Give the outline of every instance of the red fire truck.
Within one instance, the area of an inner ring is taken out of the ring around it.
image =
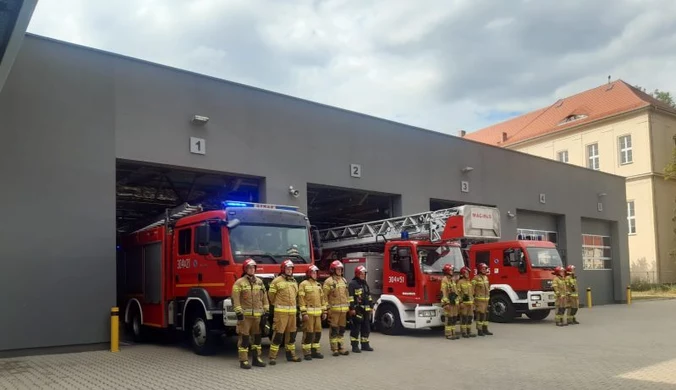
[[[476,275],[477,263],[486,263],[490,268],[489,280],[491,284],[490,319],[495,322],[508,322],[523,314],[533,320],[541,320],[547,317],[555,305],[555,299],[552,287],[552,271],[557,266],[562,266],[562,260],[554,244],[548,241],[544,241],[542,237],[530,237],[526,241],[520,235],[519,240],[479,244],[475,244],[468,247],[469,264]]]
[[[483,206],[465,205],[458,207],[365,223],[327,229],[319,231],[323,254],[320,266],[320,279],[328,278],[328,264],[337,258],[345,263],[345,275],[348,280],[353,277],[355,267],[362,264],[368,269],[367,277],[375,302],[374,326],[384,334],[398,334],[404,329],[436,328],[443,327],[440,289],[443,265],[451,263],[458,270],[465,265],[461,248],[461,240],[467,242],[480,242],[500,240],[500,215],[497,209]]]
[[[308,218],[294,207],[242,202],[223,202],[223,209],[204,211],[201,206],[182,205],[165,213],[164,217],[126,236],[122,242],[125,286],[124,319],[135,339],[141,339],[146,326],[184,332],[196,354],[207,354],[213,352],[214,342],[221,336],[235,334],[236,317],[230,297],[232,285],[242,274],[242,262],[251,256],[258,264],[257,275],[268,284],[279,271],[279,264],[288,257],[296,264],[294,276],[301,279],[313,261],[318,249],[318,231],[309,225]]]

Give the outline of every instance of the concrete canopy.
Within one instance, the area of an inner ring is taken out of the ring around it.
[[[0,89],[1,91],[13,64],[20,47],[38,0],[0,0]]]

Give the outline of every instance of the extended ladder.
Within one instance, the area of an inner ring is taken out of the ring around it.
[[[156,221],[147,225],[142,228],[136,230],[132,233],[135,233],[146,230],[163,225],[167,226],[171,223],[181,218],[198,213],[203,211],[202,205],[193,206],[186,203],[184,203],[172,209],[166,209],[163,216],[158,216]]]
[[[448,218],[452,216],[461,215],[463,206],[458,207],[426,212],[410,215],[363,223],[325,229],[319,231],[323,249],[333,249],[363,245],[375,244],[380,236],[386,240],[401,238],[403,232],[408,232],[410,238],[421,238],[428,239],[433,242],[439,242]]]

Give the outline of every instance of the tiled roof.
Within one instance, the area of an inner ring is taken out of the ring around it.
[[[504,146],[531,139],[555,132],[562,131],[590,122],[648,106],[655,106],[676,114],[676,109],[658,100],[621,80],[618,80],[557,101],[552,105],[465,135],[464,138],[484,143],[500,146]]]

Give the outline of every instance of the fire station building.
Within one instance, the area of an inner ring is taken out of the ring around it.
[[[629,280],[625,178],[364,115],[230,82],[21,32],[14,51],[6,51],[2,62],[7,76],[0,92],[0,133],[4,152],[0,154],[1,272],[0,354],[39,353],[45,348],[99,348],[109,341],[109,310],[116,305],[120,282],[116,244],[138,223],[181,203],[214,205],[223,200],[251,201],[298,206],[319,229],[468,204],[495,206],[500,209],[503,239],[515,239],[519,234],[555,242],[565,263],[577,265],[580,289],[592,288],[595,305],[626,301],[625,288]],[[596,269],[582,269],[583,256],[593,258]]]

